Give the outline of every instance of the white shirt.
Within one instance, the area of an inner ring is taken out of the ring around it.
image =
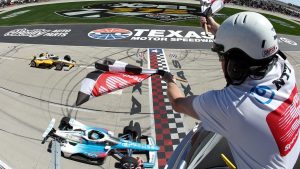
[[[296,86],[295,73],[290,63],[280,58],[279,60],[263,80],[253,80],[248,77],[243,84],[236,86],[231,85],[221,90],[210,91],[199,96],[194,99],[193,104],[194,109],[198,114],[204,128],[222,135],[227,138],[233,156],[238,169],[292,169],[298,158],[300,150],[300,139],[299,135],[300,117],[299,94]]]

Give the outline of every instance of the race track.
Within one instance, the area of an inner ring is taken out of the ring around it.
[[[0,155],[0,159],[11,167],[19,169],[40,168],[51,168],[51,154],[46,151],[47,145],[41,145],[41,134],[47,126],[51,118],[56,118],[58,122],[62,116],[70,116],[86,124],[96,126],[103,127],[118,133],[122,131],[123,126],[127,125],[132,119],[141,123],[143,134],[155,136],[156,132],[155,133],[150,88],[148,80],[144,81],[140,87],[140,92],[132,87],[126,88],[120,93],[111,94],[93,99],[86,103],[79,109],[72,109],[71,107],[74,103],[82,80],[88,72],[94,70],[93,63],[99,59],[108,58],[116,59],[133,64],[141,64],[136,62],[138,59],[136,54],[148,50],[144,48],[112,48],[69,46],[35,45],[27,44],[23,44],[1,43],[0,48],[0,59],[1,63],[0,72],[0,111],[1,115],[0,122],[1,126],[0,131],[1,142],[0,147],[1,151]],[[169,67],[172,73],[179,75],[183,75],[189,82],[188,84],[178,82],[186,95],[202,93],[211,89],[221,89],[225,84],[217,57],[208,50],[179,50],[165,49],[165,53]],[[71,55],[72,59],[77,61],[78,65],[69,71],[56,71],[53,69],[45,69],[33,68],[28,65],[34,54],[38,54],[45,51],[52,52],[60,56],[67,54]],[[99,166],[88,165],[62,158],[61,163],[61,168],[99,168]],[[287,52],[290,61],[294,66],[296,72],[300,72],[299,64],[300,64],[299,52]],[[186,116],[182,119],[186,131],[190,130],[194,125],[196,121]],[[109,157],[102,168],[114,168],[115,161]],[[147,67],[149,63],[146,51],[143,61],[143,66]],[[297,74],[298,84],[299,84],[300,75]]]
[[[66,116],[74,118],[83,123],[88,125],[106,128],[114,132],[116,137],[131,120],[141,123],[142,134],[153,136],[161,149],[158,154],[158,163],[155,168],[162,168],[176,147],[188,131],[194,127],[197,121],[189,117],[181,115],[173,111],[166,96],[165,85],[158,76],[154,76],[133,87],[129,87],[114,93],[92,99],[77,108],[73,107],[82,81],[87,74],[95,69],[93,64],[97,61],[109,58],[148,68],[158,68],[171,71],[175,75],[187,80],[189,83],[176,82],[186,96],[200,94],[210,90],[224,88],[225,80],[217,56],[209,50],[212,43],[211,38],[203,37],[203,30],[197,28],[166,26],[132,25],[109,25],[93,24],[85,25],[79,24],[77,25],[47,25],[0,27],[0,139],[0,169],[2,162],[14,169],[45,169],[52,168],[51,154],[46,151],[48,144],[41,144],[42,134],[52,118],[56,119],[56,128],[62,117]],[[53,69],[32,68],[29,64],[34,55],[38,55],[43,52],[48,52],[62,57],[68,54],[77,62],[76,66],[69,71],[57,71]],[[280,46],[287,55],[289,60],[294,67],[298,86],[300,86],[300,38],[296,36],[279,35]],[[89,32],[102,28],[113,28],[115,27],[125,29],[133,32],[132,36],[123,39],[112,41],[93,39],[87,36]],[[115,160],[109,156],[102,166],[96,166],[73,161],[61,157],[61,169],[88,169],[99,168],[108,169],[115,168]],[[59,30],[70,30],[66,36],[49,36],[45,33],[35,37],[29,37],[33,34],[20,34],[20,29],[30,32],[36,29],[45,30],[49,33]],[[150,29],[142,37],[146,40],[136,40],[137,34],[136,29]],[[151,33],[158,36],[165,32],[164,37],[157,41],[149,36],[151,30],[155,30]],[[188,37],[186,41],[179,39],[171,40],[182,35],[185,39],[188,34],[193,38]],[[151,56],[155,54],[155,61]],[[187,33],[192,30],[196,33]]]
[[[142,124],[143,135],[155,135],[153,117],[150,106],[148,80],[144,81],[140,87],[140,92],[133,87],[122,90],[121,94],[111,94],[93,99],[83,105],[82,108],[74,110],[71,107],[75,102],[81,81],[89,71],[94,70],[93,63],[96,61],[107,57],[134,64],[138,53],[148,49],[116,48],[82,47],[39,45],[16,44],[9,44],[1,43],[1,79],[0,83],[1,89],[0,93],[1,131],[1,150],[0,159],[13,168],[51,168],[50,153],[46,152],[47,145],[41,145],[41,135],[52,118],[59,120],[64,116],[70,116],[86,124],[96,126],[103,127],[118,133],[122,131],[123,126],[127,125],[132,118]],[[210,87],[215,81],[220,81],[219,86],[214,87],[222,87],[224,83],[216,59],[204,54],[201,58],[195,56],[201,54],[201,51],[173,50],[167,50],[165,55],[174,54],[178,56],[178,61],[181,65],[181,69],[172,67],[172,61],[170,60],[170,67],[174,73],[184,71],[184,76],[189,80],[189,84],[196,87],[201,83],[197,79],[204,79],[196,75],[209,70],[211,75],[205,84]],[[67,54],[71,55],[72,59],[76,60],[79,65],[69,71],[56,71],[53,69],[45,69],[33,68],[28,65],[33,55],[44,51],[52,52],[60,56]],[[62,159],[62,168],[100,168],[97,166],[92,166],[64,159]],[[187,130],[193,127],[195,121],[185,116],[183,121],[189,121],[184,125]],[[109,157],[102,168],[113,168],[115,162]],[[145,66],[150,63],[146,57],[143,61]],[[201,92],[201,88],[195,88],[192,92]],[[197,66],[196,61],[202,65],[207,65],[202,68]],[[204,58],[206,61],[202,62]]]

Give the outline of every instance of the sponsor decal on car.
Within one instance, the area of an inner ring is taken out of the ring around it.
[[[115,40],[129,38],[129,40],[136,41],[152,41],[173,42],[213,42],[214,36],[212,35],[206,35],[205,32],[188,31],[178,30],[171,30],[149,29],[136,29],[130,30],[118,28],[103,28],[105,29],[100,29],[94,30],[88,33],[88,36],[91,38],[101,40]]]
[[[71,30],[72,29],[57,29],[53,30],[47,29],[32,29],[30,30],[26,28],[21,28],[23,29],[15,29],[8,32],[4,34],[4,36],[13,37],[13,36],[22,37],[28,37],[33,38],[42,36],[51,37],[64,37],[68,35]]]
[[[93,158],[97,158],[98,157],[97,154],[93,153],[85,152],[87,153],[82,153],[89,157]]]
[[[115,16],[131,16],[144,18],[157,20],[159,21],[168,22],[184,20],[196,19],[199,15],[201,11],[200,7],[196,6],[183,4],[165,3],[161,3],[157,2],[153,3],[149,2],[123,2],[121,3],[106,3],[96,4],[88,6],[84,6],[82,9],[56,12],[57,14],[68,17],[94,18],[103,18]]]

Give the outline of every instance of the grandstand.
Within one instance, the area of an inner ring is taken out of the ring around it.
[[[239,0],[235,0],[231,2],[236,5],[247,6],[247,7],[258,8],[272,12],[277,12],[290,16],[300,18],[300,7],[297,6],[292,4],[287,4],[283,2],[276,0]]]

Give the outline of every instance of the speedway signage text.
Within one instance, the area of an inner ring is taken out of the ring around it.
[[[213,42],[214,36],[212,35],[206,35],[205,32],[188,31],[180,30],[173,30],[151,29],[136,29],[130,30],[118,28],[102,28],[104,29],[99,29],[93,30],[88,33],[88,36],[93,39],[104,40],[110,40],[129,39],[133,41],[152,41],[173,42]]]
[[[28,37],[33,38],[42,36],[53,37],[63,37],[67,36],[70,31],[71,33],[71,29],[57,29],[53,30],[47,29],[31,29],[31,30],[24,28],[20,29],[15,29],[8,32],[3,35],[6,36],[13,36],[24,37]]]
[[[214,40],[214,36],[205,34],[202,28],[198,27],[177,26],[167,25],[159,26],[161,25],[120,25],[112,24],[114,25],[102,24],[76,24],[72,25],[43,25],[27,26],[1,27],[0,32],[0,42],[13,43],[38,44],[60,45],[83,46],[121,47],[140,48],[159,48],[182,49],[210,49]],[[279,44],[281,49],[287,51],[300,51],[299,47],[300,41],[299,37],[284,35],[278,35]]]

